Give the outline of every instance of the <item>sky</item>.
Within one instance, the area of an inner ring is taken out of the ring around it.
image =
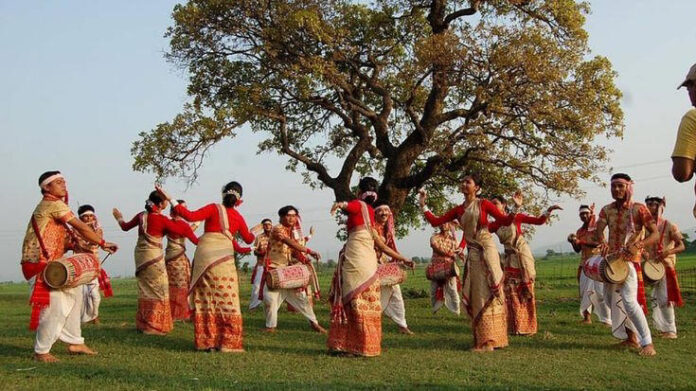
[[[41,198],[36,180],[43,171],[59,168],[66,176],[71,197],[70,206],[76,211],[78,202],[95,205],[107,239],[122,247],[104,266],[112,276],[132,276],[134,269],[133,253],[137,232],[121,232],[111,215],[111,208],[118,207],[128,219],[140,211],[153,184],[154,175],[132,172],[130,149],[139,132],[148,130],[178,114],[186,100],[187,74],[162,58],[169,44],[163,33],[172,24],[171,13],[176,1],[88,1],[32,2],[0,0],[0,162],[4,171],[0,203],[4,206],[0,231],[0,281],[21,281],[20,260],[22,239],[32,210]],[[635,0],[594,0],[586,24],[592,52],[609,58],[618,74],[617,85],[623,92],[626,131],[622,140],[599,140],[614,149],[608,166],[629,173],[636,181],[636,197],[641,200],[647,195],[667,196],[666,216],[687,232],[696,225],[691,211],[694,200],[693,183],[679,184],[670,177],[671,155],[679,119],[690,106],[685,90],[675,90],[696,58],[695,0],[649,1]],[[334,197],[329,190],[313,191],[302,183],[301,175],[285,171],[286,158],[275,154],[255,154],[261,136],[242,131],[236,138],[213,147],[195,185],[188,187],[183,180],[169,179],[165,185],[173,196],[186,199],[191,209],[219,200],[220,186],[233,179],[243,184],[245,202],[239,210],[251,226],[266,216],[277,220],[276,210],[287,203],[299,207],[305,226],[316,225],[317,233],[309,244],[326,259],[335,258],[342,244],[335,238],[336,222],[327,214]],[[538,227],[530,246],[540,251],[549,246],[560,252],[569,250],[564,238],[579,227],[577,215],[578,199],[553,199],[565,208],[551,226]],[[430,229],[418,230],[396,243],[406,256],[429,256]],[[586,183],[583,202],[603,205],[611,201],[608,188]],[[461,194],[452,198],[460,202]]]

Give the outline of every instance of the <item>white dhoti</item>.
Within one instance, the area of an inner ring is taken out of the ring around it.
[[[50,290],[50,305],[42,310],[39,317],[39,325],[36,334],[36,339],[34,348],[35,354],[44,354],[49,353],[52,346],[58,339],[68,344],[74,345],[83,344],[84,340],[81,335],[81,318],[83,299],[83,286],[60,290]]]
[[[460,313],[460,297],[457,288],[457,277],[452,277],[442,285],[443,293],[443,300],[439,300],[437,297],[437,292],[439,285],[436,281],[431,281],[431,288],[430,292],[432,312],[434,314],[444,305],[449,310],[458,316]]]
[[[262,277],[264,272],[263,265],[257,263],[254,267],[252,274],[253,278],[252,279],[251,296],[250,300],[249,309],[251,310],[256,308],[262,304],[262,302],[259,298],[260,289]]]
[[[278,311],[283,302],[286,301],[311,322],[318,323],[310,301],[304,289],[284,289],[270,290],[265,285],[263,293],[263,300],[266,317],[266,328],[277,328],[277,317]]]
[[[585,312],[592,314],[594,312],[598,317],[600,322],[610,325],[612,324],[611,317],[611,310],[609,302],[605,298],[604,284],[601,282],[593,280],[587,277],[582,269],[579,278],[579,288],[581,300],[580,309],[581,316],[584,316]]]
[[[637,299],[638,283],[636,270],[632,265],[628,265],[628,276],[626,280],[623,284],[607,284],[605,292],[608,296],[611,305],[612,333],[616,338],[624,340],[628,338],[626,330],[627,328],[637,335],[641,346],[645,346],[652,343],[652,338],[646,317]]]
[[[101,299],[98,277],[82,286],[83,292],[83,303],[81,315],[81,320],[83,323],[91,321],[97,318],[99,314],[99,307]]]
[[[666,277],[664,277],[654,285],[651,296],[651,304],[652,316],[655,326],[660,332],[667,333],[677,333],[674,308],[673,304],[668,300],[667,283]]]
[[[391,286],[381,286],[380,300],[383,314],[393,320],[399,327],[408,328],[405,316],[405,308],[404,301],[400,287],[400,285],[395,285]]]

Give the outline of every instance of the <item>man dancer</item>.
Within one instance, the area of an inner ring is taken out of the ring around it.
[[[644,200],[656,223],[659,240],[653,245],[646,248],[648,258],[661,261],[665,267],[665,276],[653,286],[651,297],[652,306],[652,316],[654,324],[661,333],[662,338],[677,339],[677,333],[674,309],[674,305],[683,306],[683,302],[679,286],[675,267],[676,261],[676,254],[683,252],[685,248],[682,235],[676,225],[662,217],[666,203],[665,198],[653,197],[648,197]]]
[[[104,290],[105,297],[109,297],[113,295],[108,277],[102,268],[100,276],[88,283],[83,285],[83,295],[84,299],[81,320],[84,323],[91,322],[95,324],[99,324],[99,308],[101,300],[100,287]],[[87,225],[99,236],[103,236],[103,230],[96,217],[94,208],[90,205],[86,204],[78,207],[78,218]],[[93,253],[99,260],[99,246],[90,242],[77,233],[74,233],[73,252],[78,253]]]
[[[679,182],[684,182],[688,181],[693,177],[696,157],[696,107],[691,107],[683,116],[679,125],[677,137],[674,149],[672,155],[673,166],[672,167],[672,176]],[[690,69],[685,79],[677,88],[686,87],[690,102],[692,106],[696,106],[696,63]],[[696,218],[696,204],[693,211]]]
[[[272,269],[288,267],[292,262],[293,255],[305,264],[311,262],[302,254],[306,254],[316,259],[321,258],[317,252],[299,244],[293,237],[293,230],[297,223],[298,211],[294,206],[288,205],[279,210],[280,223],[271,230],[265,262],[265,270],[267,274]],[[277,325],[277,311],[285,300],[309,320],[313,330],[320,333],[326,333],[325,329],[319,325],[308,296],[304,288],[298,289],[282,289],[270,290],[263,280],[261,286],[266,319],[266,332],[275,332]]]
[[[37,331],[34,349],[34,360],[44,362],[57,362],[57,358],[50,354],[51,347],[59,339],[68,344],[68,351],[72,354],[83,354],[92,355],[97,354],[84,344],[84,340],[81,335],[81,316],[83,300],[83,286],[66,289],[51,289],[45,284],[41,273],[48,263],[63,257],[65,252],[69,225],[88,241],[97,244],[103,249],[109,252],[115,252],[118,248],[115,244],[107,242],[74,215],[67,205],[67,189],[65,179],[59,171],[47,171],[39,177],[39,184],[43,197],[33,212],[25,234],[22,250],[22,271],[27,281],[35,276],[30,302],[33,307],[31,316],[30,329]]]
[[[264,262],[268,247],[268,244],[273,226],[272,221],[265,217],[261,222],[263,229],[263,233],[257,235],[252,247],[257,260],[252,272],[251,279],[252,288],[249,309],[253,310],[262,304],[262,302],[259,297],[262,278],[264,273]]]
[[[613,336],[623,340],[622,345],[640,348],[639,354],[643,356],[652,356],[656,354],[646,317],[647,307],[640,265],[642,249],[655,243],[659,237],[656,226],[646,206],[633,201],[633,182],[628,174],[618,173],[611,176],[611,194],[614,201],[601,209],[595,235],[602,255],[606,256],[610,253],[620,256],[629,263],[627,279],[621,284],[608,284],[604,287],[611,306]],[[607,227],[609,234],[608,243],[604,241],[604,231]],[[647,229],[648,236],[644,237]]]
[[[587,205],[581,205],[579,209],[579,215],[582,225],[575,233],[570,235],[568,239],[576,253],[580,253],[581,257],[577,273],[578,279],[581,302],[580,307],[580,313],[583,318],[583,324],[592,324],[591,316],[593,312],[597,315],[600,321],[606,325],[611,326],[610,307],[608,301],[605,301],[604,283],[590,279],[584,274],[583,265],[586,260],[598,253],[597,248],[597,244],[594,240],[596,225],[596,221],[594,213],[594,203],[591,207]]]
[[[410,335],[414,334],[408,327],[405,316],[405,306],[403,297],[399,284],[391,286],[381,286],[381,304],[383,313],[397,324],[399,331],[403,334]],[[377,231],[388,246],[395,251],[397,251],[395,243],[395,229],[393,215],[389,206],[385,204],[381,204],[375,208],[375,221]],[[383,264],[390,261],[388,256],[375,248],[377,255],[378,264]]]

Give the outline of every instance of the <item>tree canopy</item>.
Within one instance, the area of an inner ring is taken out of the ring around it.
[[[258,152],[275,152],[288,156],[287,170],[302,170],[305,182],[314,188],[331,188],[337,200],[349,200],[357,176],[371,174],[381,180],[379,195],[396,211],[401,232],[418,223],[414,190],[427,187],[437,208],[446,205],[464,172],[477,171],[484,176],[484,192],[507,194],[518,188],[528,192],[532,210],[549,193],[579,196],[581,180],[600,182],[597,174],[606,162],[608,150],[596,142],[598,137],[622,137],[624,116],[620,107],[621,94],[614,84],[615,74],[607,58],[591,55],[584,25],[589,4],[570,0],[475,0],[471,1],[425,0],[294,0],[262,1],[192,0],[173,8],[173,26],[166,31],[172,47],[166,58],[188,70],[190,101],[175,118],[141,134],[132,149],[135,170],[154,172],[158,177],[182,176],[194,179],[209,147],[246,129],[264,134]]]

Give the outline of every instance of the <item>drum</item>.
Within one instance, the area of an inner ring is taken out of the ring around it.
[[[303,264],[298,264],[281,268],[273,269],[267,272],[266,282],[270,290],[283,289],[289,289],[304,288],[309,284],[311,276],[311,271],[307,265]]]
[[[443,282],[448,280],[452,277],[456,276],[456,271],[454,261],[448,260],[447,261],[431,262],[426,268],[426,278],[429,280],[439,282]]]
[[[583,265],[583,270],[586,276],[596,281],[613,284],[619,284],[624,282],[628,276],[628,267],[627,262],[620,257],[611,257],[605,258],[600,255],[596,255],[589,258]]]
[[[406,273],[401,268],[399,264],[394,262],[382,264],[378,265],[377,273],[381,286],[391,286],[399,284],[406,280]]]
[[[43,279],[49,287],[56,289],[63,289],[72,288],[90,282],[99,276],[101,266],[99,260],[94,254],[88,253],[81,253],[49,262],[43,272]]]
[[[665,267],[663,263],[659,261],[655,260],[647,260],[642,263],[642,271],[645,283],[654,284],[661,280],[665,275]]]

